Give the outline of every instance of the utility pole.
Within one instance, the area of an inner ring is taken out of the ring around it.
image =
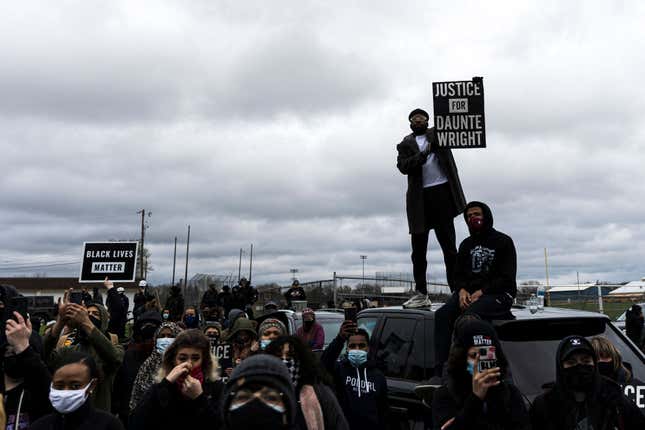
[[[362,261],[362,286],[366,285],[365,284],[365,260],[367,259],[367,255],[360,255],[360,257]]]
[[[239,256],[238,271],[238,284],[241,279],[241,262],[243,250],[244,249],[240,248]]]
[[[252,272],[253,254],[253,244],[251,244],[250,249],[250,255],[249,274],[249,283],[251,283],[252,277]]]
[[[185,271],[184,282],[184,295],[186,290],[187,284],[188,262],[189,258],[189,253],[190,233],[190,225],[188,225],[188,232],[187,236],[186,253]]]
[[[139,260],[139,265],[140,279],[145,279],[143,259],[144,259],[144,249],[145,227],[145,208],[136,213],[141,214],[141,235],[140,242],[141,246]]]
[[[175,235],[174,241],[174,245],[173,264],[173,269],[171,286],[174,286],[175,282],[176,263],[177,247],[177,238]]]
[[[544,248],[545,267],[546,279],[546,285],[547,291],[549,288],[549,280],[548,263],[547,248]]]

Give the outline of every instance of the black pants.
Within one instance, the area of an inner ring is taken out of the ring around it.
[[[452,334],[455,322],[462,313],[476,314],[481,318],[488,321],[506,319],[515,319],[510,311],[512,305],[513,299],[509,294],[494,294],[481,296],[477,301],[472,303],[463,313],[459,305],[459,292],[455,292],[445,304],[435,312],[434,318],[435,322],[435,369],[440,368],[447,361],[452,340]]]
[[[430,229],[434,230],[438,242],[443,254],[446,271],[446,278],[452,292],[453,289],[453,281],[457,255],[455,230],[453,221],[454,215],[454,205],[448,183],[424,189],[424,208],[426,229],[424,232],[411,234],[413,274],[417,292],[427,294],[426,276],[427,266],[427,249]]]

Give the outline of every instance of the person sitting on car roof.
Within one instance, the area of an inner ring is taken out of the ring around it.
[[[614,382],[600,376],[597,356],[590,342],[584,337],[575,335],[567,337],[560,342],[556,355],[556,381],[552,389],[537,397],[533,402],[530,413],[534,429],[554,430],[601,429],[645,429],[645,418],[636,405],[629,400],[623,393],[620,386]]]
[[[432,401],[432,414],[433,428],[454,430],[463,429],[508,429],[518,430],[530,428],[529,416],[520,391],[505,380],[508,364],[494,328],[488,322],[477,319],[468,319],[458,324],[448,360],[447,373],[447,383],[435,391]]]
[[[359,430],[364,429],[377,430],[386,429],[388,404],[387,393],[387,382],[383,373],[368,359],[369,341],[369,335],[366,330],[357,328],[356,322],[347,320],[342,324],[338,335],[325,350],[321,357],[321,362],[334,379],[337,397],[351,430]],[[348,356],[340,361],[337,360],[346,343]]]
[[[306,294],[304,290],[300,285],[298,280],[294,280],[291,287],[287,291],[284,295],[287,303],[287,308],[292,309],[292,301],[306,301]]]
[[[513,241],[509,236],[494,229],[492,212],[488,206],[482,202],[472,201],[465,207],[464,216],[471,235],[461,243],[458,251],[455,278],[455,291],[445,304],[435,312],[435,348],[436,354],[435,375],[440,376],[444,364],[448,357],[454,323],[461,314],[468,313],[476,314],[485,320],[502,319],[513,319],[510,310],[517,292],[516,281],[516,253]]]
[[[320,350],[324,348],[325,336],[323,327],[318,323],[316,322],[315,313],[311,308],[305,308],[302,313],[303,325],[297,329],[296,335],[313,350]]]

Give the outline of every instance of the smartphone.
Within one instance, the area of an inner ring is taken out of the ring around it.
[[[495,346],[483,346],[479,348],[478,372],[489,369],[497,367],[496,349]]]
[[[14,311],[18,312],[25,320],[28,319],[28,299],[25,297],[21,297],[17,296],[10,299],[10,304],[9,308],[11,312],[8,316],[10,318],[16,320],[16,318],[13,314]]]
[[[357,321],[357,308],[355,307],[350,307],[344,309],[345,320],[347,320],[355,322]]]
[[[78,291],[72,291],[69,296],[69,302],[77,304],[82,305],[82,300],[83,296],[82,292]]]

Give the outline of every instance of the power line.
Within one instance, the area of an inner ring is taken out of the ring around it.
[[[80,261],[73,261],[75,262],[57,263],[44,264],[34,265],[28,265],[8,267],[0,267],[0,270],[4,271],[13,270],[29,269],[60,266],[71,265],[76,265],[80,264]]]

